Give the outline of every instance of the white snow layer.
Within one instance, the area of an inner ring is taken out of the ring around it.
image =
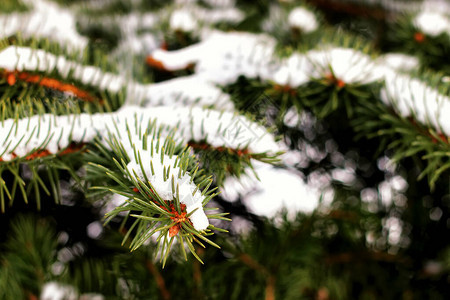
[[[418,14],[417,14],[412,23],[422,32],[428,35],[433,36],[437,36],[443,33],[450,34],[450,20],[448,16],[436,11],[435,12],[431,11],[422,11]]]
[[[119,63],[122,69],[132,68],[132,60],[134,55],[145,55],[150,52],[159,47],[162,41],[162,34],[150,33],[149,30],[155,31],[155,28],[160,21],[161,23],[161,16],[155,13],[150,13],[133,13],[123,16],[116,16],[112,19],[109,17],[100,17],[95,19],[94,22],[99,22],[103,27],[108,28],[115,27],[120,29],[120,34],[121,38],[117,47],[113,50],[112,55],[113,59]],[[86,18],[85,23],[89,24],[93,20]]]
[[[126,106],[116,112],[91,114],[84,113],[77,115],[66,115],[58,116],[50,114],[38,115],[19,120],[7,119],[0,124],[0,138],[3,142],[0,146],[0,156],[4,160],[10,160],[12,152],[21,157],[36,149],[46,149],[51,153],[55,153],[68,146],[71,142],[82,143],[91,142],[95,136],[106,137],[109,129],[113,129],[113,120],[119,125],[119,135],[123,138],[127,137],[125,122],[129,122],[129,127],[134,129],[135,125],[134,121],[136,117],[140,124],[146,124],[155,118],[159,124],[177,128],[176,136],[186,143],[191,140],[199,142],[204,140],[213,147],[227,147],[235,149],[242,149],[248,146],[249,151],[256,153],[266,152],[273,153],[280,151],[278,145],[264,127],[250,121],[243,116],[227,112],[222,112],[195,107],[190,108],[175,106],[165,106],[146,108],[142,108],[135,106]]]

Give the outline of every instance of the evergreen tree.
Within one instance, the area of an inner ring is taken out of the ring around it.
[[[0,299],[448,299],[450,260],[450,63],[450,3],[442,1],[307,0],[303,1],[183,0],[170,2],[157,0],[3,0],[0,10],[0,224]]]

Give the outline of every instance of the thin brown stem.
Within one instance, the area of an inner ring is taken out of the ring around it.
[[[273,276],[269,270],[260,264],[250,256],[245,253],[241,253],[238,257],[243,263],[252,269],[263,274],[266,278],[265,300],[275,300],[275,284],[276,280],[275,276]]]
[[[266,283],[265,296],[265,300],[275,300],[275,281],[276,281],[275,277],[271,275],[267,278]]]
[[[167,290],[164,279],[154,264],[150,259],[146,259],[146,266],[149,271],[154,277],[156,281],[159,290],[163,299],[165,300],[169,300],[171,299],[171,295],[169,291]]]

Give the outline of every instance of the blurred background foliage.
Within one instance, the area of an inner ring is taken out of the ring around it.
[[[421,158],[423,151],[392,163],[397,150],[385,147],[389,140],[406,139],[404,135],[378,136],[370,139],[355,130],[354,123],[359,121],[343,107],[321,113],[321,102],[329,101],[330,87],[307,87],[317,92],[312,97],[318,101],[309,106],[295,98],[286,99],[286,107],[279,104],[280,94],[270,92],[270,86],[263,86],[242,77],[237,82],[223,89],[232,95],[237,108],[270,125],[292,151],[300,152],[303,158],[295,167],[308,184],[326,186],[318,208],[309,213],[297,212],[293,218],[288,206],[273,219],[254,214],[242,198],[231,203],[219,195],[214,202],[230,215],[234,222],[219,224],[231,232],[212,237],[223,249],[198,249],[205,266],[193,259],[185,262],[175,252],[163,270],[153,258],[151,245],[131,253],[119,244],[126,230],[117,219],[104,228],[100,221],[103,216],[102,203],[89,199],[70,173],[63,170],[58,171],[62,194],[61,204],[40,190],[40,211],[36,207],[36,200],[30,195],[27,205],[18,198],[0,217],[0,299],[37,299],[45,282],[55,281],[75,286],[81,294],[101,294],[106,299],[430,299],[448,299],[450,278],[450,180],[448,171],[441,174],[431,188],[426,178],[418,179],[426,164]],[[237,0],[236,6],[246,12],[246,18],[235,26],[221,24],[219,28],[226,30],[260,31],[260,22],[270,14],[272,5],[306,5],[322,18],[322,29],[308,36],[298,37],[285,32],[276,35],[280,53],[308,49],[323,40],[337,41],[345,36],[351,47],[363,44],[375,53],[400,52],[416,55],[422,64],[417,74],[429,72],[441,77],[450,75],[450,42],[448,36],[428,37],[424,43],[414,38],[417,29],[412,26],[410,16],[378,1],[309,0],[301,1]],[[88,61],[94,61],[94,50],[106,56],[118,45],[121,33],[117,27],[97,25],[95,16],[112,18],[135,11],[152,11],[165,6],[164,1],[126,1],[112,0],[100,8],[87,5],[85,0],[73,1],[57,0],[61,4],[71,7],[84,4],[80,20],[90,18],[91,22],[79,22],[78,32],[90,39]],[[186,70],[171,74],[143,65],[144,57],[132,62],[133,75],[142,82],[159,81],[190,73]],[[167,49],[179,49],[195,42],[198,38],[166,31]],[[281,118],[290,106],[301,106],[304,111],[297,126],[287,126]],[[340,99],[361,100],[361,92],[366,102],[376,102],[372,87],[360,87],[358,96],[347,91],[340,92]],[[26,6],[19,1],[8,0],[0,6],[1,13],[26,10]],[[265,97],[270,99],[256,110],[251,101]],[[364,114],[359,114],[360,122],[365,123]],[[345,170],[343,177],[336,170]],[[28,173],[24,165],[20,172]]]

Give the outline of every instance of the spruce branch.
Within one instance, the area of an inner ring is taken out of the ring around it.
[[[27,1],[28,11],[0,16],[0,22],[8,38],[0,43],[0,207],[9,214],[21,207],[6,208],[22,199],[43,204],[46,193],[60,201],[65,193],[64,180],[71,176],[86,191],[90,201],[82,203],[92,210],[107,208],[106,227],[121,227],[113,235],[124,244],[101,237],[65,266],[63,277],[83,291],[104,293],[104,297],[151,298],[159,293],[163,299],[183,295],[190,297],[292,299],[300,297],[323,299],[422,297],[433,299],[445,294],[446,275],[441,256],[447,246],[441,236],[446,234],[449,161],[448,79],[443,73],[428,81],[427,74],[420,74],[422,83],[416,84],[414,77],[425,65],[444,70],[448,43],[447,33],[442,34],[441,12],[429,19],[420,12],[407,17],[404,29],[383,21],[377,30],[394,29],[398,51],[415,53],[423,63],[421,68],[416,57],[374,55],[372,43],[327,26],[318,11],[308,11],[294,3],[266,1],[236,1],[208,0],[195,3],[168,5],[164,1],[126,0],[94,1]],[[277,164],[279,147],[272,133],[272,125],[279,126],[292,150],[305,153],[306,161],[293,163],[304,173],[347,168],[358,178],[347,184],[329,183],[335,193],[329,209],[325,205],[310,215],[298,214],[296,221],[283,216],[270,221],[247,211],[243,201],[229,202],[216,196],[225,176],[239,176],[251,170],[255,160]],[[7,299],[38,298],[38,291],[24,292],[19,282],[26,272],[2,264],[11,251],[0,252],[0,292],[9,292]],[[227,232],[211,220],[230,221],[228,214],[209,207],[215,203],[256,226],[247,234],[211,236],[216,232]],[[382,1],[384,9],[363,13],[359,4],[330,4],[327,9],[377,19],[379,10],[388,18],[398,1]],[[407,181],[393,197],[384,197],[384,187],[395,182],[389,176]],[[384,160],[401,161],[399,173],[383,170]],[[365,37],[376,34],[370,20],[362,20]],[[385,157],[371,156],[377,145]],[[354,137],[372,138],[375,142],[354,141]],[[60,17],[59,24],[47,17],[53,13]],[[165,269],[163,274],[155,269],[158,260]],[[419,172],[429,183],[415,181]],[[373,212],[367,202],[383,208]],[[65,207],[71,215],[82,216],[73,212],[76,207]],[[370,1],[361,0],[361,7],[371,7]],[[85,239],[84,227],[75,233]],[[431,282],[430,292],[419,288]],[[188,250],[196,259],[187,262]],[[7,0],[20,10],[18,1]],[[337,20],[326,11],[329,22]],[[52,210],[41,213],[60,216]],[[280,23],[272,24],[279,12]],[[16,31],[23,29],[25,41]],[[395,227],[402,232],[386,233]],[[387,205],[374,202],[394,200]],[[384,290],[387,281],[392,288]]]
[[[132,252],[149,241],[153,235],[159,235],[156,239],[156,254],[160,253],[160,260],[164,267],[175,238],[183,250],[185,243],[196,258],[200,259],[193,251],[192,241],[195,241],[201,245],[200,239],[216,247],[220,247],[206,237],[216,227],[211,227],[203,210],[208,201],[216,195],[213,190],[208,191],[212,179],[199,173],[193,178],[191,174],[196,164],[193,156],[189,154],[189,148],[179,148],[172,139],[173,134],[162,138],[160,128],[151,123],[148,127],[143,129],[141,134],[128,130],[128,143],[123,143],[117,139],[117,132],[111,131],[109,136],[106,140],[107,146],[97,143],[100,153],[112,152],[113,156],[108,157],[109,165],[101,165],[91,161],[88,171],[94,176],[99,176],[103,173],[103,184],[93,188],[106,190],[124,196],[124,203],[106,214],[106,224],[123,213],[135,220],[124,238],[123,243],[131,239],[129,246]],[[214,215],[215,219],[222,216]]]
[[[353,122],[354,127],[358,134],[358,138],[366,137],[369,138],[382,138],[381,146],[387,144],[387,148],[394,150],[393,160],[397,162],[407,157],[416,156],[427,163],[421,167],[422,170],[419,179],[427,176],[430,187],[433,191],[436,181],[447,172],[450,167],[450,155],[448,138],[425,126],[417,122],[412,118],[400,115],[381,104],[377,103],[357,108],[358,117]],[[380,119],[367,122],[367,118],[372,118],[375,114]]]
[[[124,79],[110,73],[105,73],[99,68],[85,66],[70,60],[77,59],[76,55],[61,51],[58,55],[41,49],[33,49],[28,47],[8,46],[0,51],[0,66],[3,70],[1,74],[5,81],[2,87],[5,97],[20,100],[30,98],[46,98],[41,96],[46,93],[48,98],[55,98],[55,91],[59,98],[64,101],[71,97],[93,103],[85,108],[88,112],[116,110],[124,101]]]

